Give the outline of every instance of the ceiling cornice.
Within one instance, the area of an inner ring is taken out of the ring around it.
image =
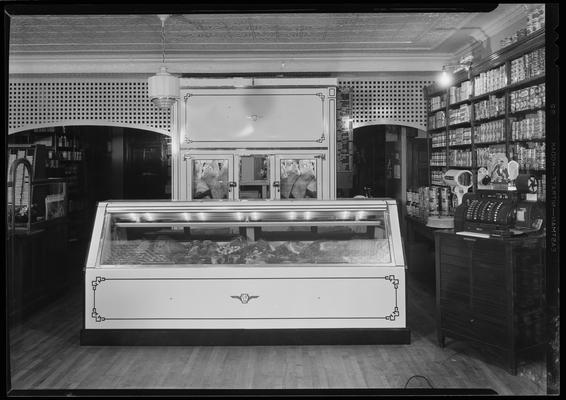
[[[194,56],[176,59],[166,59],[166,65],[171,73],[184,74],[262,72],[274,73],[299,72],[371,72],[412,71],[437,71],[451,58],[453,54],[443,53],[411,55],[397,54],[362,55],[333,53],[321,55],[308,54],[274,54],[251,57],[240,54],[229,56]],[[25,57],[11,57],[9,65],[9,74],[53,74],[116,73],[143,73],[152,74],[159,69],[160,63],[153,54],[145,57],[120,58],[110,57],[80,57],[68,58],[35,56]]]
[[[523,18],[526,18],[527,11],[524,4],[517,4],[512,6],[508,12],[503,14],[486,25],[481,28],[489,37],[491,37],[499,33],[508,27],[518,22]]]
[[[517,4],[510,8],[508,12],[504,13],[497,18],[481,28],[479,27],[471,31],[470,35],[475,41],[464,45],[454,52],[453,60],[459,59],[469,54],[473,53],[474,49],[490,38],[500,33],[511,26],[515,24],[525,17],[526,10],[525,9],[525,5],[521,4]]]

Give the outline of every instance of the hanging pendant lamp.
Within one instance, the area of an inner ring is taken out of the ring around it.
[[[168,14],[160,14],[158,16],[161,21],[162,53],[162,64],[158,73],[148,79],[148,94],[153,104],[161,109],[170,109],[179,97],[179,78],[167,72],[167,69],[165,65],[165,34],[164,32],[165,22],[169,16]]]

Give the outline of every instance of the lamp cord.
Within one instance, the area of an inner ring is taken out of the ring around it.
[[[162,22],[161,30],[162,46],[162,64],[165,64],[165,33],[164,28],[165,24],[165,20],[164,19],[160,22]]]

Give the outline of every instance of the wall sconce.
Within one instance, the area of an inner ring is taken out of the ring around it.
[[[153,104],[161,109],[169,109],[176,102],[179,97],[179,78],[167,72],[167,69],[165,65],[165,22],[169,16],[169,14],[160,14],[158,16],[161,21],[162,54],[162,64],[158,73],[148,79],[148,94]]]
[[[468,72],[468,78],[470,78],[471,63],[460,63],[458,64],[444,65],[440,74],[437,81],[440,86],[444,88],[448,87],[452,84],[453,80],[453,76],[454,72],[464,69]]]

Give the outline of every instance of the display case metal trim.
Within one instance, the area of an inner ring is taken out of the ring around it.
[[[189,221],[187,222],[138,222],[118,222],[114,224],[117,227],[134,227],[138,228],[147,227],[216,227],[220,226],[225,227],[229,224],[232,225],[251,227],[276,226],[287,226],[291,225],[289,222],[281,221],[282,222],[259,221],[255,222],[241,221],[201,222],[195,221]],[[293,226],[349,226],[353,224],[357,226],[381,226],[381,221],[342,221],[338,220],[334,221],[297,221],[293,220],[292,223]]]

